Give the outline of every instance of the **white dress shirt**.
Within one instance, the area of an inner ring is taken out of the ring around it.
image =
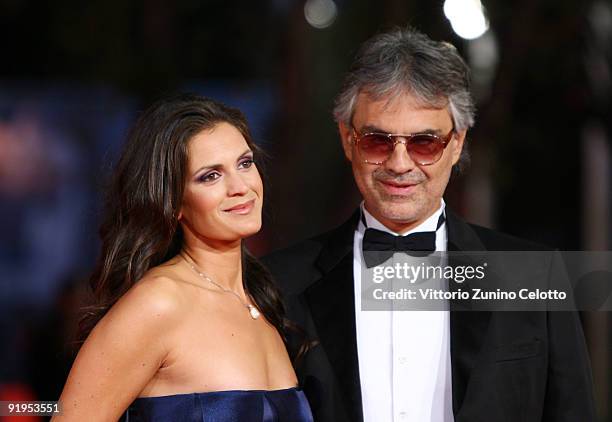
[[[361,268],[363,260],[362,241],[366,226],[360,221],[354,236],[354,278],[356,334],[364,422],[453,422],[450,346],[450,316],[448,311],[361,311]],[[444,212],[445,205],[443,200],[439,209],[422,224],[405,234],[423,231],[435,231],[440,214]],[[436,251],[447,251],[447,225],[443,223],[436,233]],[[362,203],[361,207],[368,227],[398,235],[384,226],[366,211]]]

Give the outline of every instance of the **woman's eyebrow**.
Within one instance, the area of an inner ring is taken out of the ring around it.
[[[253,154],[253,151],[250,149],[248,149],[240,155],[237,160],[239,160],[243,158],[244,158],[244,156],[251,154]]]
[[[223,167],[221,164],[214,164],[212,165],[205,165],[201,167],[195,171],[193,173],[194,176],[199,173],[203,170],[217,170]]]
[[[205,169],[211,170],[215,169],[216,171],[224,166],[221,164],[212,164],[210,165],[205,165],[201,167],[194,172],[193,173],[194,176],[200,172]],[[243,158],[247,155],[251,154],[254,152],[250,149],[248,149],[242,153],[237,159],[236,161],[237,161]]]

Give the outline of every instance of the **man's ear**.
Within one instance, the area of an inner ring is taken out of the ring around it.
[[[455,165],[459,160],[463,147],[467,131],[467,129],[465,129],[456,133],[455,133],[451,142],[450,147],[453,149],[451,150],[452,156],[452,165]]]
[[[338,125],[339,134],[341,138],[342,145],[344,152],[346,158],[350,161],[352,161],[353,146],[352,141],[352,130],[342,122],[339,122]]]

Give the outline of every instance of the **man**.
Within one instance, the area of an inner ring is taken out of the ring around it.
[[[453,168],[463,160],[466,132],[474,123],[474,108],[469,89],[469,70],[454,47],[447,43],[433,41],[413,29],[397,29],[368,40],[359,51],[336,102],[335,113],[344,152],[352,167],[355,180],[364,201],[348,222],[327,233],[266,257],[265,261],[284,291],[289,318],[301,325],[318,344],[309,351],[297,371],[317,421],[386,421],[443,422],[594,421],[590,371],[582,332],[575,312],[538,312],[380,311],[361,310],[361,282],[365,243],[372,243],[372,237],[397,239],[418,233],[429,239],[431,251],[539,250],[536,245],[466,223],[446,208],[442,198]]]

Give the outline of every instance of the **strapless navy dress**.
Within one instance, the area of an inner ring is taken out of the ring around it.
[[[269,391],[263,390],[239,390],[183,394],[156,397],[138,398],[130,406],[124,414],[122,421],[127,422],[160,422],[164,421],[177,422],[302,422],[312,422],[313,419],[309,405],[303,391],[295,387],[286,389]]]

